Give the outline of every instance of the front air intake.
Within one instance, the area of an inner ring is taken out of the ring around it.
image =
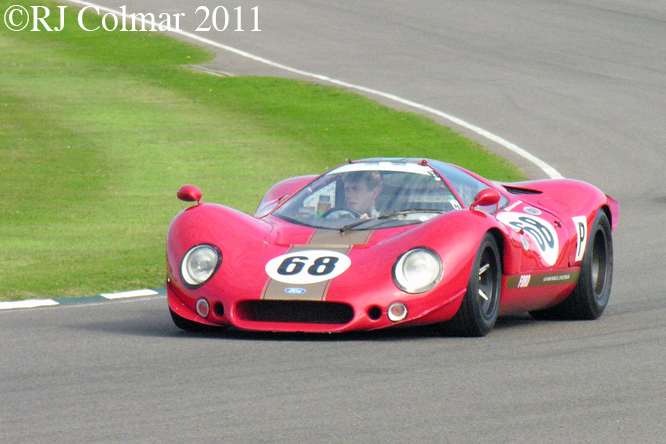
[[[236,307],[236,311],[239,317],[245,321],[287,323],[332,324],[345,324],[351,321],[354,316],[352,307],[343,303],[312,301],[255,300],[239,302]]]

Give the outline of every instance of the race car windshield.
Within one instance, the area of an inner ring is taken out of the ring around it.
[[[461,205],[444,180],[428,166],[408,163],[361,163],[344,165],[322,176],[296,194],[272,214],[287,221],[315,228],[349,230],[388,228],[424,222],[442,213],[462,209]]]

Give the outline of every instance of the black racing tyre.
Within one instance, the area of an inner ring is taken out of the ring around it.
[[[481,337],[486,335],[492,330],[498,317],[501,293],[501,259],[497,243],[492,233],[485,233],[475,257],[468,285],[466,294],[457,313],[450,321],[443,325],[443,332],[470,337]]]
[[[570,295],[561,303],[549,309],[531,312],[531,316],[537,319],[548,320],[593,320],[599,318],[604,311],[608,303],[611,291],[613,268],[613,247],[611,225],[604,210],[599,210],[589,234],[585,252],[582,262],[578,283]]]
[[[197,323],[182,317],[174,312],[171,308],[170,313],[173,321],[176,326],[181,329],[186,331],[195,332],[213,332],[225,330],[228,327],[224,326],[213,326]]]

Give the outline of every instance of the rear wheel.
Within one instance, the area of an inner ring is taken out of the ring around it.
[[[578,283],[568,298],[555,307],[530,313],[535,319],[588,320],[593,320],[600,317],[608,304],[611,290],[613,267],[613,251],[611,225],[605,212],[601,209],[596,217],[591,230],[583,259]]]
[[[486,233],[476,254],[466,293],[460,308],[452,320],[444,325],[444,331],[450,331],[461,336],[478,337],[485,336],[492,330],[498,317],[501,291],[501,260],[497,243],[492,234]]]

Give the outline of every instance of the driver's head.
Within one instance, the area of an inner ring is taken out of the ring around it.
[[[380,174],[376,171],[360,171],[356,172],[351,172],[344,174],[343,179],[346,201],[348,207],[362,214],[369,214],[374,209],[376,200],[382,189],[382,180]]]

